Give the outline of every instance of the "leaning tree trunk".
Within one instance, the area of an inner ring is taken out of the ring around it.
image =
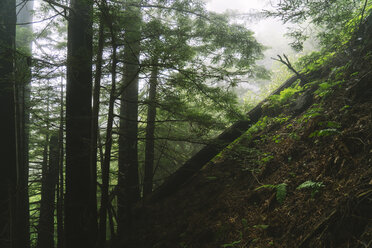
[[[93,247],[95,243],[97,224],[96,197],[95,191],[96,181],[93,175],[96,173],[91,169],[90,154],[91,124],[92,76],[92,20],[93,0],[71,0],[71,9],[69,17],[68,30],[67,79],[66,104],[66,183],[65,206],[65,247],[72,248]]]
[[[58,140],[58,136],[54,134],[51,136],[49,144],[49,161],[45,161],[45,164],[43,164],[42,177],[41,199],[40,208],[40,213],[38,229],[38,237],[37,248],[54,248],[54,221],[55,199],[55,191],[58,180],[58,174],[59,160],[60,154]]]
[[[127,1],[128,5],[126,6],[124,27],[125,31],[124,44],[124,78],[121,99],[119,139],[119,165],[118,188],[118,235],[124,235],[127,240],[131,237],[132,216],[131,212],[132,204],[139,200],[140,195],[139,190],[138,161],[137,137],[138,133],[138,86],[139,62],[141,30],[141,17],[140,8],[132,5],[139,4],[138,0]],[[127,243],[130,247],[129,240]]]
[[[145,172],[144,177],[143,196],[145,197],[152,192],[153,185],[154,163],[154,148],[155,138],[154,140],[155,132],[156,108],[156,98],[158,79],[158,68],[157,66],[158,60],[154,58],[154,64],[152,68],[151,75],[149,83],[150,86],[149,91],[148,105],[147,120],[146,133],[145,156]]]
[[[185,182],[197,172],[214,157],[226,147],[226,146],[239,137],[255,123],[257,122],[262,115],[262,105],[265,101],[261,101],[255,108],[248,112],[249,119],[238,121],[231,126],[222,133],[209,144],[204,147],[187,161],[173,174],[166,179],[164,183],[151,194],[147,199],[148,202],[155,202],[168,196],[180,189]],[[272,93],[271,95],[279,94],[284,89],[292,85],[298,78],[297,76],[293,76]]]
[[[15,0],[0,0],[0,29],[0,115],[3,121],[0,121],[0,129],[2,133],[1,139],[2,145],[0,149],[0,156],[2,159],[0,170],[0,247],[5,248],[12,247],[13,243],[12,230],[15,216],[12,210],[14,207],[14,197],[17,179],[17,160],[16,137],[15,106],[14,97],[15,99],[15,82],[14,73],[15,69],[14,65],[15,33],[16,11],[16,5]]]

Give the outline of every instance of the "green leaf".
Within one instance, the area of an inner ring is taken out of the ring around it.
[[[252,227],[259,229],[264,229],[264,230],[268,228],[269,226],[270,225],[260,224],[259,225],[255,225]]]
[[[213,181],[218,179],[218,178],[214,176],[210,176],[205,178],[208,179],[206,180]]]
[[[306,181],[300,185],[296,188],[297,190],[309,188],[314,189],[319,189],[323,187],[324,187],[326,186],[322,183],[324,182],[314,182],[310,180],[309,180],[307,181]]]
[[[276,190],[277,190],[276,194],[276,198],[279,203],[282,204],[286,197],[286,192],[287,194],[286,188],[287,184],[286,183],[282,183],[282,184],[277,185]]]
[[[267,184],[265,185],[263,185],[255,189],[256,190],[260,190],[258,189],[265,188],[274,189],[278,186],[277,185]]]
[[[242,242],[240,241],[242,240],[238,240],[231,243],[225,244],[222,245],[223,248],[232,247],[236,247],[234,246]]]
[[[336,130],[338,129],[331,128],[329,129],[318,130],[314,132],[309,135],[310,138],[315,137],[320,137],[333,135],[338,134],[340,134],[340,131]]]

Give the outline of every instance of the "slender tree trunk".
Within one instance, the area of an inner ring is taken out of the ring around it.
[[[115,239],[116,234],[115,232],[114,215],[113,213],[114,209],[112,203],[112,201],[115,195],[113,190],[109,196],[108,213],[110,229],[110,235],[111,239]]]
[[[49,144],[49,161],[45,161],[45,167],[43,164],[42,179],[41,201],[40,208],[40,215],[38,229],[38,241],[37,248],[54,248],[54,221],[55,199],[55,191],[58,180],[58,175],[59,159],[60,155],[59,151],[58,136],[55,134],[51,136]]]
[[[63,128],[64,130],[64,98],[63,81],[61,78],[61,82],[60,86],[61,90],[60,95],[60,114],[59,139],[58,143],[59,147],[59,152],[60,156],[58,168],[58,173],[57,196],[57,248],[64,248],[64,225],[63,221],[64,213],[63,215],[64,181],[63,167],[64,163],[64,133]]]
[[[111,35],[113,51],[112,56],[112,69],[111,67],[112,82],[109,103],[109,107],[106,133],[105,148],[104,161],[101,165],[102,176],[101,199],[101,206],[99,216],[99,230],[98,247],[105,247],[106,240],[107,226],[107,213],[109,209],[109,183],[110,179],[109,175],[111,158],[112,138],[112,132],[114,113],[114,104],[116,97],[116,77],[117,55],[117,50],[115,38],[115,34],[110,26],[111,31]]]
[[[132,204],[139,200],[140,196],[139,189],[137,137],[138,133],[138,85],[139,63],[141,28],[141,15],[139,7],[131,6],[126,6],[125,15],[126,18],[124,26],[125,33],[124,42],[124,71],[123,92],[121,96],[121,105],[120,114],[123,118],[120,120],[119,139],[119,166],[118,189],[118,235],[125,235],[124,239],[130,239],[132,230],[132,216],[131,212]],[[132,0],[127,2],[139,4],[139,0]],[[127,243],[128,247],[132,246],[129,241]]]
[[[50,207],[49,207],[51,199],[50,198],[50,190],[47,182],[51,180],[46,178],[49,177],[49,162],[48,158],[50,142],[49,134],[50,130],[50,124],[49,120],[50,110],[50,93],[48,89],[46,97],[46,115],[47,117],[45,125],[45,137],[43,153],[42,168],[42,176],[41,191],[40,214],[38,228],[38,234],[37,247],[39,248],[51,246],[52,248],[54,245],[53,239],[50,239],[49,233],[52,233],[53,238],[54,228],[47,230],[50,228],[49,221],[49,217]],[[54,198],[53,200],[52,200],[54,205]]]
[[[42,242],[44,246],[45,245],[46,245],[46,237],[49,235],[45,235],[43,234],[48,233],[47,227],[45,225],[45,219],[47,219],[45,215],[45,207],[46,205],[47,204],[43,203],[43,199],[45,203],[46,199],[45,197],[46,189],[46,179],[48,172],[48,166],[49,143],[50,139],[49,138],[49,131],[50,126],[49,123],[49,119],[47,119],[46,122],[46,130],[44,144],[43,150],[42,169],[41,191],[40,212],[39,222],[38,227],[38,233],[37,248],[44,247],[40,245],[40,238],[44,240]],[[49,116],[49,94],[47,97],[47,105],[46,116]]]
[[[92,110],[91,106],[92,96],[92,18],[93,3],[92,0],[71,0],[71,11],[69,16],[68,33],[67,78],[66,105],[66,183],[65,206],[65,247],[71,248],[94,247],[97,230],[96,191],[95,192],[96,183],[92,169],[90,157],[91,131],[91,118]]]
[[[28,193],[29,159],[28,155],[29,145],[29,129],[28,131],[30,113],[29,109],[30,95],[30,89],[31,75],[30,62],[32,46],[30,40],[32,32],[32,25],[22,25],[17,27],[18,28],[27,31],[25,32],[19,32],[20,36],[17,38],[16,47],[18,52],[16,58],[16,90],[17,94],[16,98],[17,104],[17,135],[19,170],[19,176],[16,197],[16,210],[15,208],[16,218],[14,232],[15,238],[14,243],[14,247],[21,248],[26,248],[30,247],[29,198]],[[32,19],[33,1],[26,1],[17,0],[17,23],[31,23]]]
[[[0,247],[4,248],[13,247],[12,239],[14,236],[12,233],[14,222],[14,215],[12,211],[15,202],[14,198],[17,181],[17,174],[18,170],[17,165],[16,133],[15,112],[15,80],[14,76],[15,66],[15,60],[14,56],[15,42],[16,5],[15,0],[2,0],[0,3],[0,88],[0,115],[3,119],[0,122],[0,129],[2,133],[1,140],[2,144],[0,148],[0,156],[3,162],[1,164],[0,171]]]
[[[101,83],[102,71],[103,56],[104,40],[104,23],[102,15],[100,18],[98,38],[98,45],[97,56],[96,71],[94,79],[93,101],[92,114],[91,145],[91,169],[92,175],[91,175],[95,182],[97,181],[97,154],[98,150],[97,144],[99,132],[99,118],[100,96]],[[94,187],[94,194],[97,194],[97,187]],[[98,241],[99,243],[100,235],[99,233]],[[96,246],[99,247],[101,246]]]
[[[155,131],[156,109],[156,98],[158,79],[158,68],[156,64],[158,63],[158,59],[154,59],[154,64],[152,68],[151,75],[149,83],[150,85],[148,103],[147,121],[146,132],[145,157],[145,172],[144,179],[143,196],[145,197],[150,194],[151,194],[153,186],[154,164],[154,141]]]

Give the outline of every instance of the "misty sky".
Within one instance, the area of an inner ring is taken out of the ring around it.
[[[283,25],[280,20],[271,18],[269,19],[265,19],[252,22],[248,22],[247,20],[236,20],[240,23],[243,23],[254,32],[257,40],[262,44],[267,47],[266,51],[264,53],[265,58],[261,61],[258,61],[258,64],[263,65],[268,69],[273,69],[274,63],[278,63],[271,59],[271,58],[284,53],[290,56],[296,53],[287,44],[291,41],[284,36],[287,30],[287,26]],[[206,3],[207,9],[213,11],[220,13],[228,11],[243,13],[248,13],[253,10],[272,9],[270,2],[275,2],[275,0],[204,0]],[[256,86],[258,82],[253,81],[242,87],[247,90],[248,89],[258,94],[260,88]],[[239,91],[239,95],[243,95],[245,94]]]
[[[268,48],[265,52],[265,58],[260,64],[265,64],[267,68],[271,69],[273,62],[270,58],[282,53],[290,54],[294,53],[288,44],[291,41],[285,37],[285,35],[287,28],[286,26],[282,24],[280,20],[268,19],[264,19],[266,20],[256,21],[252,23],[242,22],[255,33],[257,40]],[[229,10],[237,11],[241,13],[248,12],[251,10],[257,10],[268,9],[271,7],[270,2],[274,2],[276,1],[264,0],[205,0],[208,10],[217,12],[222,13]]]
[[[206,3],[207,1],[207,5],[208,9],[218,12],[223,12],[227,9],[234,9],[242,11],[246,11],[250,9],[260,9],[267,6],[266,1],[262,0],[205,0]]]

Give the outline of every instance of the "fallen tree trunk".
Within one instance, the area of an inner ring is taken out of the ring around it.
[[[248,113],[248,120],[244,120],[236,122],[226,130],[187,161],[173,174],[166,179],[164,183],[155,190],[145,201],[153,202],[168,196],[175,192],[190,178],[208,162],[220,152],[229,144],[239,137],[261,118],[262,114],[262,106],[265,99],[250,111]],[[271,94],[272,95],[278,94],[283,90],[291,86],[299,77],[294,76],[289,79]]]

